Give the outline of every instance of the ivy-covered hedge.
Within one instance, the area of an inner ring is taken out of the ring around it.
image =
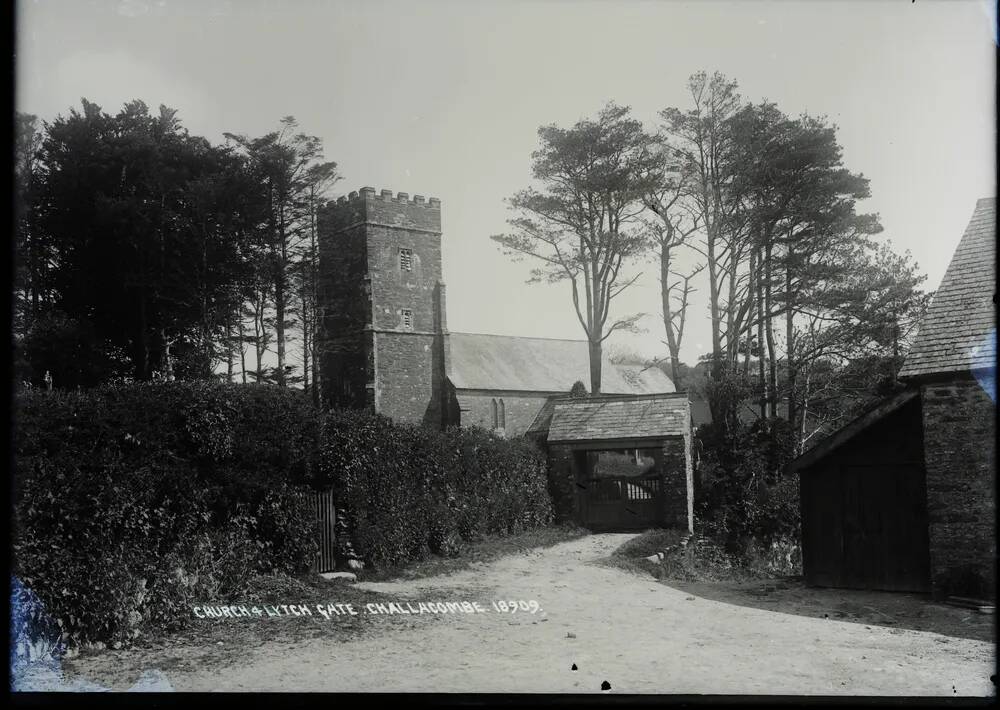
[[[397,565],[433,553],[448,555],[457,553],[463,541],[472,541],[487,535],[507,535],[546,525],[552,522],[552,504],[548,493],[544,457],[536,447],[525,439],[504,440],[477,428],[454,428],[442,432],[421,427],[395,424],[385,417],[357,411],[338,411],[325,416],[319,465],[320,478],[333,485],[339,505],[347,510],[354,549],[367,563],[379,566]]]
[[[193,600],[212,600],[239,595],[256,572],[306,570],[316,551],[316,523],[308,507],[307,484],[312,472],[319,428],[317,414],[302,394],[269,386],[243,386],[196,382],[107,386],[78,392],[26,392],[16,398],[13,572],[39,599],[50,617],[57,619],[68,642],[124,643],[152,627],[168,627],[190,617]]]

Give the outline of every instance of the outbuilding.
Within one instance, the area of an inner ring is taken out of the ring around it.
[[[884,400],[792,462],[788,468],[800,474],[803,568],[807,583],[819,586],[922,592],[990,599],[995,595],[996,542],[995,481],[996,353],[995,284],[995,198],[980,199],[898,376],[906,389]]]

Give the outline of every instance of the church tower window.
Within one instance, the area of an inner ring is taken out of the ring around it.
[[[413,313],[412,309],[401,309],[401,318],[402,328],[406,330],[413,330]]]
[[[399,253],[399,262],[401,271],[412,271],[412,250],[408,248],[400,248]]]

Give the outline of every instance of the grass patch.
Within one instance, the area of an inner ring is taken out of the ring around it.
[[[711,538],[695,535],[684,549],[679,544],[686,531],[674,529],[654,529],[645,532],[623,544],[600,564],[640,574],[650,574],[660,580],[712,582],[717,581],[750,581],[794,574],[796,561],[790,559],[791,552],[778,547],[780,560],[769,550],[763,553],[757,545],[747,545],[743,556],[729,554]],[[646,559],[659,553],[665,553],[657,560]]]
[[[520,554],[536,549],[549,547],[588,535],[590,531],[572,524],[545,527],[510,536],[491,536],[479,541],[464,544],[457,556],[449,557],[434,555],[401,567],[378,569],[367,568],[358,572],[358,579],[365,581],[384,581],[417,579],[454,573],[478,564],[488,563],[505,556]]]
[[[644,532],[638,536],[627,541],[612,553],[612,557],[631,558],[645,558],[679,544],[686,531],[675,529],[652,529]]]
[[[651,574],[658,577],[659,565],[647,559],[649,557],[678,544],[686,531],[675,529],[650,529],[628,540],[616,549],[609,557],[596,562],[600,565],[619,569],[638,574]]]

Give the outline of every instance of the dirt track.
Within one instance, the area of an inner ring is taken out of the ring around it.
[[[607,556],[630,535],[594,535],[446,576],[404,582],[368,583],[363,586],[402,598],[431,601],[478,601],[489,609],[492,599],[538,599],[545,613],[432,615],[413,618],[381,615],[370,620],[385,627],[357,641],[341,642],[319,637],[290,646],[267,645],[247,657],[245,663],[226,669],[170,670],[167,675],[174,690],[182,691],[597,692],[606,679],[613,693],[728,694],[993,695],[994,645],[985,641],[778,612],[711,600],[661,584],[647,577],[589,563]]]

